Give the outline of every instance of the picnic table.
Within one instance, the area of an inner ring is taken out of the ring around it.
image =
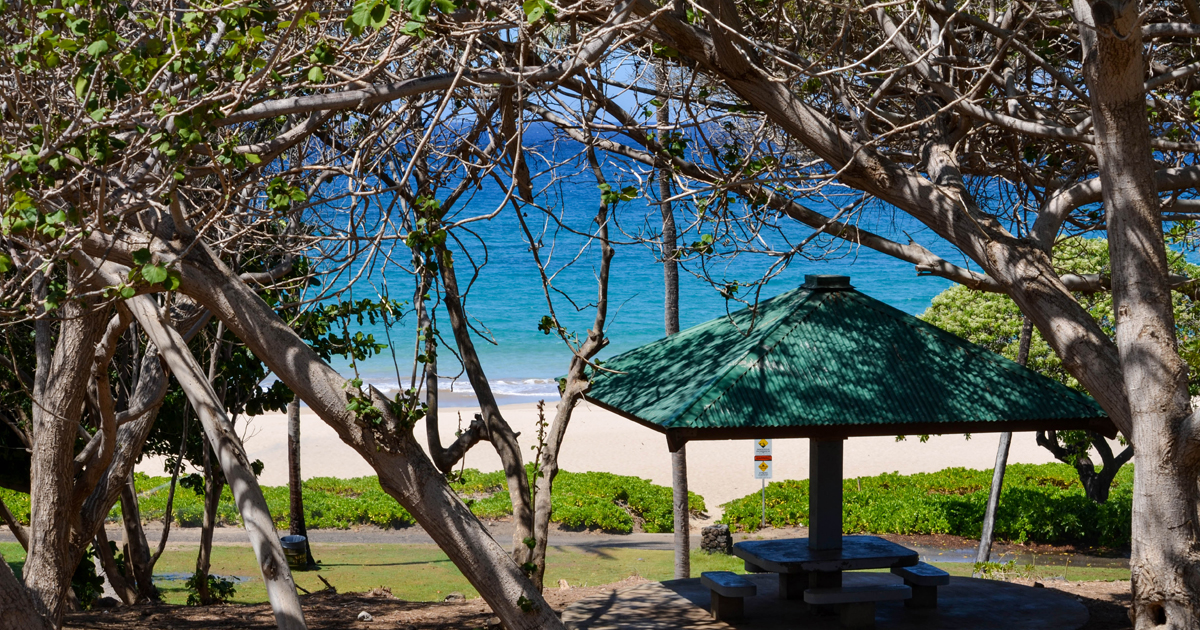
[[[746,561],[747,570],[779,574],[779,598],[784,599],[800,599],[807,588],[841,587],[841,571],[904,567],[918,565],[920,555],[915,551],[876,536],[842,536],[840,548],[812,548],[808,538],[747,541],[736,543],[733,548],[734,555]]]

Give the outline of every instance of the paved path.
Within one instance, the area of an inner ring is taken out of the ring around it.
[[[646,533],[616,534],[570,531],[551,526],[550,546],[560,546],[594,548],[613,547],[655,550],[673,550],[673,534],[650,534]],[[372,527],[363,527],[352,530],[311,530],[308,535],[314,544],[434,544],[433,540],[422,528],[414,526],[400,529],[383,529]],[[245,529],[238,527],[218,527],[214,532],[214,544],[236,546],[249,544]],[[173,526],[169,534],[169,546],[177,545],[188,546],[198,544],[201,530],[197,527],[183,527]],[[512,522],[499,521],[485,524],[495,539],[506,547],[512,541]],[[806,536],[806,528],[770,530],[768,536],[772,538]],[[156,545],[162,534],[162,524],[154,523],[146,525],[147,539],[151,545]],[[124,540],[123,527],[110,523],[106,528],[110,540],[117,542]],[[7,529],[0,529],[0,542],[17,542]],[[700,546],[700,536],[698,530],[691,537],[692,548],[698,550]],[[745,535],[735,535],[735,541],[747,539]]]

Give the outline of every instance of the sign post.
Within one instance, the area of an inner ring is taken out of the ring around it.
[[[759,439],[754,444],[754,478],[762,480],[762,513],[761,528],[765,529],[766,523],[766,511],[765,492],[766,480],[772,479],[772,440],[768,439]]]

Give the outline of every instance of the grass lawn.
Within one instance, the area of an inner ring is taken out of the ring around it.
[[[1104,567],[1077,566],[1064,563],[1036,565],[1016,565],[1009,569],[1004,569],[997,577],[1001,579],[1018,577],[1041,581],[1057,579],[1065,579],[1069,581],[1129,581],[1131,576],[1129,569]],[[953,576],[971,577],[973,563],[930,563],[948,572]]]
[[[0,543],[0,553],[12,569],[19,579],[22,575],[21,570],[24,564],[25,556],[25,552],[19,543],[12,542],[10,543]]]
[[[478,597],[477,593],[443,553],[431,545],[314,544],[313,554],[323,567],[318,571],[293,573],[297,584],[311,591],[325,588],[317,577],[317,573],[341,592],[360,592],[383,586],[389,587],[395,597],[412,601],[440,600],[452,592],[460,592],[469,597]],[[546,583],[553,587],[563,578],[573,586],[588,586],[612,583],[633,575],[639,575],[654,580],[670,579],[673,575],[673,557],[671,552],[615,548],[587,549],[570,547],[549,549]],[[248,547],[214,547],[212,569],[214,574],[251,577],[248,581],[238,584],[234,601],[246,603],[266,601],[266,594],[251,551]],[[156,574],[175,573],[190,574],[194,567],[195,550],[166,551],[156,567]],[[729,557],[695,553],[692,560],[693,572],[740,569],[742,561]],[[182,580],[161,583],[159,587],[168,603],[183,603],[187,596]]]
[[[312,592],[325,587],[316,576],[321,575],[341,592],[361,592],[382,586],[388,587],[396,597],[412,601],[440,600],[455,590],[473,598],[478,594],[441,551],[430,545],[409,545],[315,544],[312,551],[323,567],[319,572],[295,572],[296,583]],[[562,578],[573,586],[592,586],[616,582],[634,574],[654,581],[673,578],[673,555],[672,551],[619,548],[586,549],[575,547],[555,547],[548,551],[547,585],[554,588]],[[250,547],[218,546],[213,549],[212,572],[218,575],[251,578],[237,585],[237,593],[233,601],[239,603],[266,602],[266,594]],[[1043,580],[1064,577],[1070,581],[1129,580],[1129,570],[1121,569],[1045,565],[1032,568],[1014,567],[1009,574]],[[181,604],[188,598],[182,584],[194,567],[196,549],[167,549],[156,567],[155,574],[181,573],[185,579],[161,581],[159,587],[168,603]],[[692,554],[692,574],[713,570],[742,571],[743,563],[736,558],[697,552]],[[24,552],[17,543],[0,543],[0,551],[17,573],[24,561]],[[935,563],[953,575],[970,576],[972,565],[966,563]]]

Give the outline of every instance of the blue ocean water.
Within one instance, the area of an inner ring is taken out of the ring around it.
[[[474,340],[492,388],[502,404],[558,399],[554,378],[566,372],[571,355],[559,337],[538,331],[539,320],[550,312],[531,247],[511,204],[489,220],[471,223],[454,246],[460,286],[469,286],[465,304],[479,333]],[[600,195],[593,178],[580,176],[539,192],[540,204],[553,208],[554,221],[533,209],[525,215],[553,281],[555,314],[567,329],[583,336],[593,321],[599,248],[582,235],[568,231],[563,225],[583,233],[593,228]],[[634,236],[654,235],[658,206],[644,198],[620,203],[613,217],[610,238],[618,242],[611,270],[608,333],[610,344],[599,358],[611,356],[663,337],[663,269],[650,246],[634,242]],[[807,274],[844,274],[858,290],[914,315],[923,311],[935,295],[951,285],[944,279],[917,275],[912,265],[856,245],[819,237],[807,250],[817,260],[795,257],[757,293],[760,300],[799,286]],[[360,378],[386,392],[409,386],[416,341],[416,318],[411,312],[387,331],[380,322],[357,329],[391,345],[388,351],[356,365]],[[860,227],[904,243],[911,237],[948,260],[966,265],[963,255],[907,215],[880,207],[866,209],[853,219]],[[680,272],[680,322],[683,329],[745,306],[727,301],[712,285],[698,278],[698,263],[685,261]],[[391,297],[411,302],[413,277],[396,263],[378,257],[343,298],[375,297],[386,286]],[[472,391],[451,353],[444,348],[439,354],[443,407],[474,405]],[[724,281],[753,281],[779,259],[759,254],[745,254],[710,266],[709,273]],[[446,217],[449,221],[491,213],[504,203],[505,189],[499,183],[486,182]],[[812,231],[785,218],[783,231],[762,237],[776,247],[801,241]],[[697,240],[702,227],[681,225],[681,243],[685,246]],[[454,343],[444,314],[438,322],[446,343]],[[396,261],[408,262],[402,243],[392,252]],[[350,377],[353,368],[344,363],[334,366]],[[755,296],[744,290],[741,297],[751,299]],[[470,262],[480,263],[476,275]]]

